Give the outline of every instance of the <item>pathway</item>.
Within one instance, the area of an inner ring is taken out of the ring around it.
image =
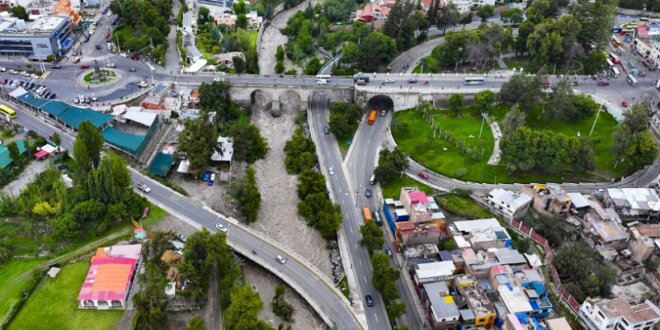
[[[11,182],[3,188],[2,193],[14,197],[18,197],[22,189],[30,183],[36,179],[37,175],[42,172],[47,168],[50,163],[46,160],[40,161],[35,160],[30,163],[19,176],[18,178]]]
[[[497,121],[493,121],[487,118],[486,119],[493,134],[494,142],[493,152],[488,162],[489,165],[496,165],[499,163],[501,156],[500,141],[502,137],[502,133],[498,124]]]

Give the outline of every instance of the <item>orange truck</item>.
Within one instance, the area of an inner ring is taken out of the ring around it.
[[[369,207],[364,207],[362,210],[363,216],[365,223],[372,220],[372,216]]]
[[[374,109],[373,108],[369,115],[368,119],[368,123],[369,125],[373,125],[375,121],[377,115],[377,111]]]

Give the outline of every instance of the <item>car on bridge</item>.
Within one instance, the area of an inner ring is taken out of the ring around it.
[[[429,179],[429,175],[423,170],[418,173],[418,175],[419,177],[424,179],[427,180]]]
[[[277,261],[282,264],[285,264],[287,260],[285,260],[287,259],[281,256],[282,255],[277,255],[276,258]]]
[[[385,80],[385,83],[388,84],[393,84],[394,82],[394,80],[389,78]]]
[[[417,83],[417,79],[415,78],[410,78],[408,81],[409,84],[413,84]]]

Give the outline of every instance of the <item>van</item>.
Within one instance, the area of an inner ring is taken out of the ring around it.
[[[372,175],[369,180],[369,184],[372,185],[376,184],[375,183],[375,174],[372,174]]]
[[[630,75],[628,75],[627,78],[628,83],[632,86],[634,87],[637,86],[638,83],[636,78],[634,76]]]
[[[327,84],[327,80],[325,79],[318,79],[317,81],[317,85],[325,85]]]
[[[378,211],[379,210],[374,209],[372,213],[373,213],[374,219],[377,225],[378,226],[382,226],[383,223],[380,215]]]

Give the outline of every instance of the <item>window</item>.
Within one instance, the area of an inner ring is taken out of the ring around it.
[[[601,319],[604,319],[604,314],[603,316],[602,312],[598,311],[597,314]]]
[[[625,330],[625,327],[620,324],[622,323],[618,323],[616,327],[616,329],[621,330]]]
[[[630,325],[625,318],[622,318],[621,321],[626,327]]]

